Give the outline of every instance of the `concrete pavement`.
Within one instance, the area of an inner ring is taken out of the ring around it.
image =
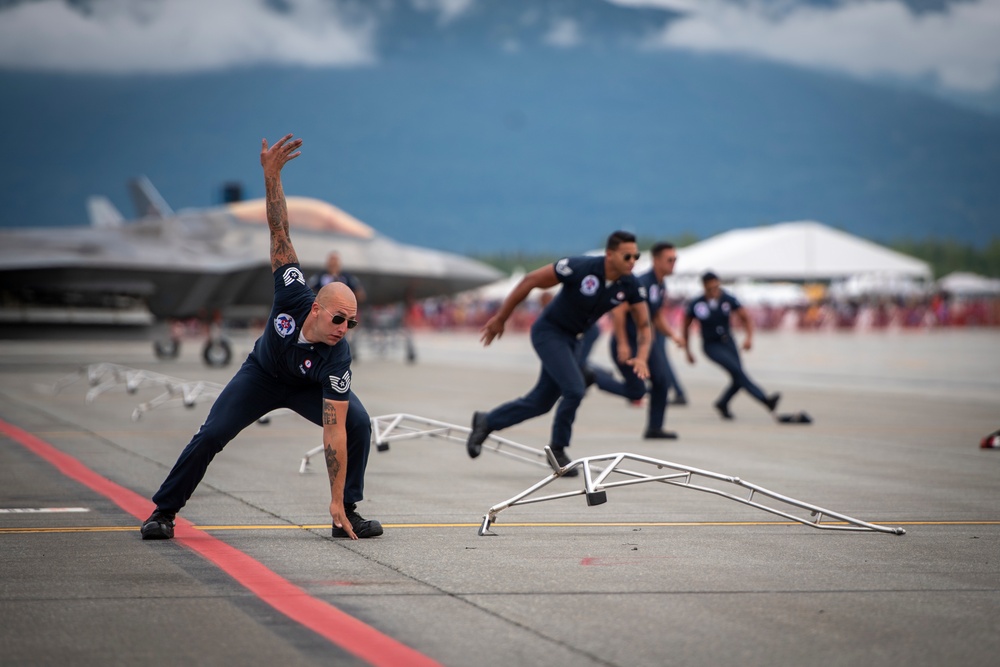
[[[905,536],[820,531],[714,496],[653,483],[609,491],[607,504],[589,508],[580,496],[512,508],[500,514],[493,538],[476,535],[484,511],[545,477],[546,470],[487,452],[471,461],[461,445],[432,438],[396,443],[385,453],[372,452],[362,513],[386,524],[384,537],[355,543],[329,537],[325,471],[298,474],[301,455],[320,442],[318,428],[291,414],[246,429],[218,458],[182,515],[204,533],[241,552],[317,599],[442,665],[757,665],[993,665],[1000,642],[1000,451],[978,449],[979,438],[1000,427],[1000,334],[991,330],[858,335],[761,333],[743,362],[764,389],[784,393],[779,411],[806,410],[816,421],[810,425],[778,425],[744,394],[733,402],[734,422],[722,422],[710,406],[725,382],[722,372],[702,358],[692,367],[670,352],[692,404],[668,412],[668,427],[681,433],[679,441],[642,441],[644,411],[591,388],[576,421],[572,457],[624,450],[730,475],[860,519],[908,529]],[[0,665],[374,664],[283,615],[220,568],[178,542],[141,542],[135,518],[106,497],[67,477],[10,436],[0,437]],[[160,390],[115,387],[86,403],[86,382],[70,384],[53,396],[36,390],[92,363],[111,362],[183,378],[225,383],[236,369],[206,369],[193,345],[174,363],[153,360],[148,341],[0,341],[0,420],[52,446],[116,485],[148,499],[208,411],[209,402],[151,410],[133,423],[132,410]],[[391,349],[383,358],[362,347],[353,386],[372,415],[405,412],[466,426],[473,410],[490,408],[528,390],[537,376],[538,365],[524,334],[511,333],[485,350],[473,334],[419,334],[416,365]],[[551,415],[510,428],[501,435],[533,447],[546,445]],[[579,488],[578,478],[555,481],[555,490]],[[236,358],[243,359],[253,340],[237,339]],[[599,341],[593,359],[604,362],[607,348]]]

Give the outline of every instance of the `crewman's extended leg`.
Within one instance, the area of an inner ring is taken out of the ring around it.
[[[204,476],[208,466],[215,456],[243,429],[277,406],[279,399],[270,378],[252,363],[246,362],[216,399],[204,423],[183,451],[162,485],[152,498],[158,510],[144,523],[142,532],[145,539],[162,539],[172,537],[174,516],[186,503]]]

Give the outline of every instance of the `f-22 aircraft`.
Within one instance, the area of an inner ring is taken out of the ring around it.
[[[236,201],[217,207],[174,212],[147,178],[141,177],[128,184],[139,218],[127,221],[105,196],[88,199],[90,226],[0,230],[0,289],[5,301],[21,305],[70,306],[74,304],[108,305],[123,302],[143,302],[157,320],[266,317],[273,298],[265,199]],[[379,306],[462,292],[496,281],[503,275],[488,265],[459,255],[396,242],[325,201],[289,196],[287,204],[293,243],[306,275],[323,271],[329,251],[339,252],[344,270],[355,275],[364,285],[367,306]],[[229,343],[216,334],[207,341],[203,357],[211,366],[229,363]],[[155,343],[158,356],[175,356],[179,339]]]

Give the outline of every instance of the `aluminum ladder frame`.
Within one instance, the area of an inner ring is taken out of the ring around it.
[[[691,467],[650,457],[629,453],[615,453],[581,458],[571,461],[564,467],[559,466],[550,448],[546,447],[545,452],[553,473],[515,496],[491,507],[484,516],[478,532],[480,536],[496,535],[488,530],[495,523],[498,512],[515,506],[584,495],[589,507],[607,502],[607,490],[648,482],[658,482],[714,494],[818,529],[860,532],[875,532],[904,535],[906,531],[900,527],[889,527],[867,522],[774,492],[736,477]],[[583,489],[537,497],[529,497],[574,468],[582,468]],[[787,510],[770,506],[756,500],[756,496],[763,496],[795,508],[809,511],[812,519],[796,516]],[[652,474],[620,468],[624,461],[631,461],[673,471],[665,474]],[[749,491],[742,496],[717,488],[693,482],[698,478],[731,484]],[[608,479],[615,473],[631,478],[618,481]],[[846,525],[821,523],[825,516]],[[593,465],[600,462],[610,462],[602,468]]]
[[[372,440],[378,452],[389,451],[391,442],[414,439],[425,436],[444,439],[465,444],[471,428],[405,413],[394,413],[371,418]],[[528,446],[490,433],[483,445],[483,449],[528,463],[546,468],[550,467],[543,450]],[[311,458],[324,451],[321,445],[308,451],[301,460],[299,471],[302,475],[308,471]]]
[[[131,413],[131,421],[138,421],[145,412],[161,407],[168,407],[180,404],[187,408],[193,408],[200,400],[215,399],[225,386],[214,382],[199,380],[191,381],[147,370],[133,368],[109,362],[102,362],[83,367],[76,372],[59,379],[51,385],[35,385],[40,392],[53,396],[85,376],[89,389],[84,400],[89,404],[102,394],[115,387],[124,385],[128,394],[135,394],[140,388],[157,387],[163,390],[161,394],[136,406]],[[271,417],[293,413],[290,409],[278,408],[256,421],[261,424],[269,423]]]

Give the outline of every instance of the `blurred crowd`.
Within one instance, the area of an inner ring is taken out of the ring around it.
[[[925,297],[895,297],[883,296],[845,299],[821,298],[804,304],[777,306],[761,303],[744,305],[759,330],[844,331],[867,331],[951,327],[1000,327],[1000,297],[953,297],[944,292]],[[499,300],[461,295],[453,298],[434,298],[411,304],[405,315],[406,323],[413,329],[478,330],[500,306]],[[521,304],[507,323],[508,329],[527,331],[542,309],[544,300],[535,299]],[[670,300],[666,307],[671,323],[676,326],[682,320],[685,300]]]

